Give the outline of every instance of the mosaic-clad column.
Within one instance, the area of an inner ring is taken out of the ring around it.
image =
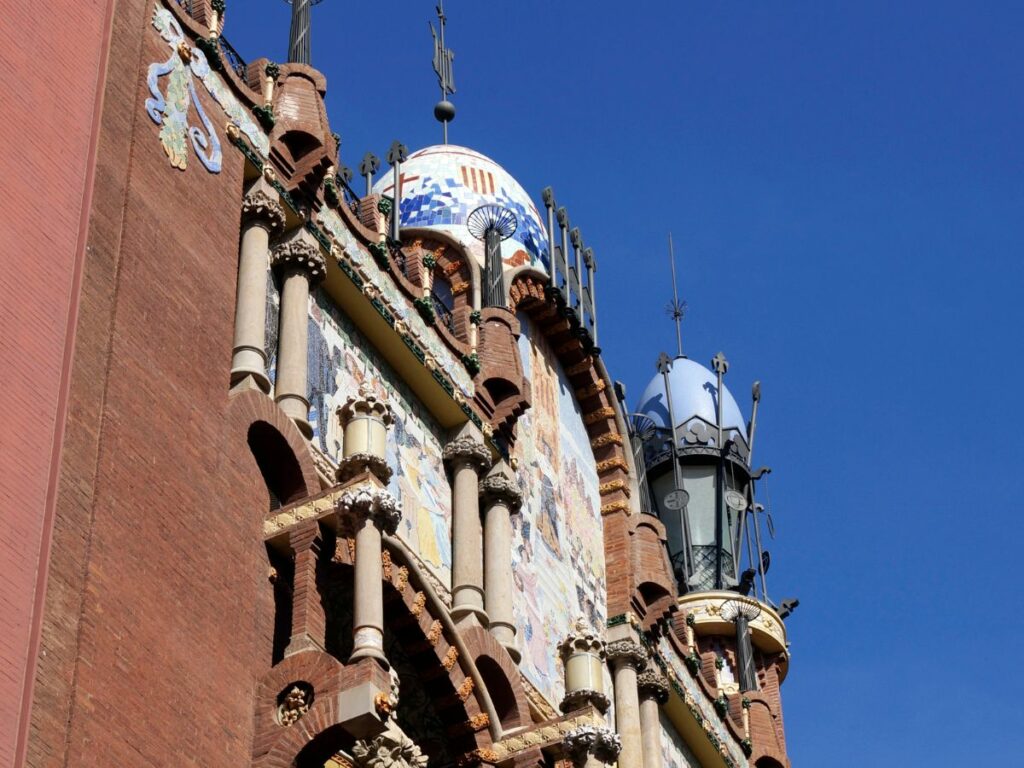
[[[574,768],[601,768],[614,765],[622,749],[621,741],[618,735],[606,728],[590,725],[583,725],[564,735],[563,744],[566,755]],[[619,763],[624,768],[639,768],[639,764],[627,763],[624,759]]]
[[[338,502],[339,513],[353,516],[355,532],[354,603],[353,632],[354,646],[350,661],[371,657],[379,660],[384,666],[388,666],[383,646],[382,533],[394,534],[401,519],[401,511],[396,499],[385,489],[374,487],[361,487],[344,492]]]
[[[230,381],[233,387],[250,377],[260,390],[269,394],[270,382],[266,371],[265,332],[268,270],[270,254],[269,239],[282,230],[285,223],[285,212],[278,202],[278,192],[261,176],[250,188],[244,199],[242,207],[242,228],[239,261],[232,363]]]
[[[485,607],[490,622],[489,630],[508,652],[516,663],[520,662],[521,654],[515,643],[516,631],[513,616],[512,550],[512,531],[511,516],[520,509],[522,501],[521,493],[510,468],[505,461],[500,461],[480,483],[479,492],[484,504],[484,567]]]
[[[282,274],[278,356],[275,389],[275,399],[283,411],[292,419],[307,438],[312,437],[312,429],[308,421],[307,373],[308,309],[310,288],[324,278],[326,265],[318,244],[306,230],[301,229],[293,238],[276,246],[273,252],[273,264]]]
[[[667,680],[654,665],[649,662],[646,670],[638,676],[638,688],[640,700],[640,719],[642,738],[643,768],[662,768],[660,706],[668,702],[669,692]]]
[[[443,458],[452,470],[453,523],[452,616],[457,620],[470,614],[476,615],[483,626],[488,626],[488,617],[484,609],[482,529],[480,514],[478,488],[479,476],[491,466],[491,454],[483,442],[481,433],[472,423],[467,423],[456,438],[444,447]]]
[[[637,681],[638,673],[646,669],[647,655],[642,647],[635,641],[627,639],[610,642],[607,647],[607,656],[612,665],[615,708],[615,720],[616,730],[622,741],[621,766],[638,767],[643,765],[643,755]]]

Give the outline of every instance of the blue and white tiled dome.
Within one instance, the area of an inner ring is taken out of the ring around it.
[[[676,418],[675,426],[680,427],[689,423],[696,417],[710,425],[717,425],[717,375],[699,363],[685,357],[676,357],[672,362],[668,378],[671,389],[672,409]],[[663,375],[657,374],[651,380],[638,401],[636,411],[650,418],[656,427],[671,427]],[[731,393],[725,388],[723,404],[723,429],[736,431],[742,439],[746,434],[744,417]]]
[[[516,216],[517,226],[513,235],[502,243],[502,257],[507,269],[528,265],[547,272],[548,246],[545,226],[538,210],[522,186],[506,171],[491,159],[471,149],[454,145],[433,145],[412,153],[402,165],[402,184],[400,208],[400,223],[403,228],[438,229],[458,241],[483,264],[483,244],[471,235],[467,226],[467,219],[472,211],[484,204],[498,204],[511,210]],[[372,187],[375,193],[394,196],[394,174],[389,171]]]

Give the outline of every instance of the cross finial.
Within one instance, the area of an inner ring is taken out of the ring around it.
[[[439,34],[435,29],[432,23],[429,24],[434,43],[433,68],[437,75],[441,93],[441,99],[434,109],[435,118],[444,125],[444,143],[448,144],[447,128],[450,121],[454,119],[455,113],[455,108],[448,96],[455,93],[454,72],[453,68],[454,52],[446,47],[445,40],[446,22],[447,18],[443,8],[443,0],[439,0],[436,10],[439,23]]]
[[[360,173],[364,176],[366,183],[367,195],[371,194],[372,182],[373,177],[379,169],[380,165],[380,159],[371,152],[367,152],[362,159],[360,166]]]
[[[671,367],[671,360],[665,352],[662,352],[657,361],[657,369],[659,373],[664,375],[670,371]]]
[[[390,147],[386,158],[389,165],[393,166],[397,163],[403,163],[407,158],[407,147],[398,140],[397,139],[393,141]]]
[[[711,362],[714,371],[719,374],[723,375],[727,373],[729,364],[724,354],[720,350],[714,357]]]

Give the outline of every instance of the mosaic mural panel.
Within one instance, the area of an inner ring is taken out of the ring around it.
[[[151,23],[172,50],[167,61],[152,63],[147,70],[147,83],[151,96],[145,102],[147,114],[160,127],[159,139],[173,167],[183,170],[187,167],[187,138],[199,160],[210,173],[219,173],[222,165],[221,142],[216,128],[202,107],[195,84],[197,78],[216,103],[220,105],[232,123],[247,137],[259,154],[265,157],[269,155],[269,139],[231,90],[220,75],[212,70],[204,53],[199,49],[190,45],[177,21],[167,9],[156,5]],[[188,124],[190,106],[194,106],[202,127]],[[166,92],[161,90],[160,81],[167,76]]]
[[[311,297],[308,335],[308,396],[311,404],[309,419],[314,431],[313,441],[336,462],[340,456],[342,435],[334,410],[368,378],[373,382],[378,395],[386,397],[394,412],[395,421],[388,444],[387,461],[395,471],[388,488],[402,505],[403,517],[397,534],[426,564],[442,583],[450,588],[451,552],[450,542],[451,520],[450,488],[442,462],[444,432],[395,372],[350,320],[334,304],[324,291],[316,289]],[[275,381],[279,292],[273,280],[268,280],[267,345],[269,376]]]
[[[667,717],[664,712],[660,712],[661,730],[661,742],[662,764],[663,768],[699,768],[701,764]]]
[[[394,280],[377,265],[370,253],[357,242],[337,213],[325,207],[317,215],[317,222],[345,252],[357,271],[366,276],[370,283],[379,290],[382,300],[396,317],[403,321],[419,344],[436,359],[442,369],[467,399],[471,399],[475,391],[473,382],[461,361],[456,356],[441,340],[436,331],[428,326],[396,284]]]
[[[555,705],[565,693],[557,647],[578,615],[602,629],[606,619],[606,591],[603,537],[598,478],[588,436],[570,384],[545,337],[534,332],[526,315],[519,313],[523,331],[519,344],[524,371],[532,385],[532,406],[520,420],[515,451],[524,497],[522,514],[514,518],[513,546],[514,610],[523,655],[522,668],[530,681]]]

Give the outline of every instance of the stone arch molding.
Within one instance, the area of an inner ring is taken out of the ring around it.
[[[501,738],[502,732],[530,724],[528,701],[517,671],[507,652],[490,634],[477,625],[459,629],[452,620],[447,607],[431,579],[399,539],[385,535],[381,578],[385,588],[385,601],[396,618],[394,631],[405,647],[413,648],[424,658],[438,681],[445,677],[438,705],[444,709],[445,737],[455,745],[461,759],[470,759]],[[254,768],[287,768],[315,741],[342,744],[353,749],[358,739],[370,744],[376,738],[396,740],[395,729],[384,730],[393,714],[387,697],[376,696],[377,724],[356,734],[345,719],[347,703],[360,680],[373,682],[381,692],[389,687],[388,673],[370,658],[347,664],[323,650],[305,650],[286,657],[264,675],[257,685],[253,763]],[[293,526],[308,525],[311,516],[326,530],[338,530],[333,553],[325,553],[332,567],[353,568],[355,546],[348,534],[348,522],[337,510],[336,501],[346,488],[337,487],[270,514],[263,528],[269,539],[288,535]],[[297,681],[310,685],[314,697],[306,710],[289,725],[282,725],[278,713],[280,693]],[[400,757],[405,747],[398,743],[392,747]],[[487,658],[485,675],[477,662]],[[501,711],[491,696],[494,687]]]

